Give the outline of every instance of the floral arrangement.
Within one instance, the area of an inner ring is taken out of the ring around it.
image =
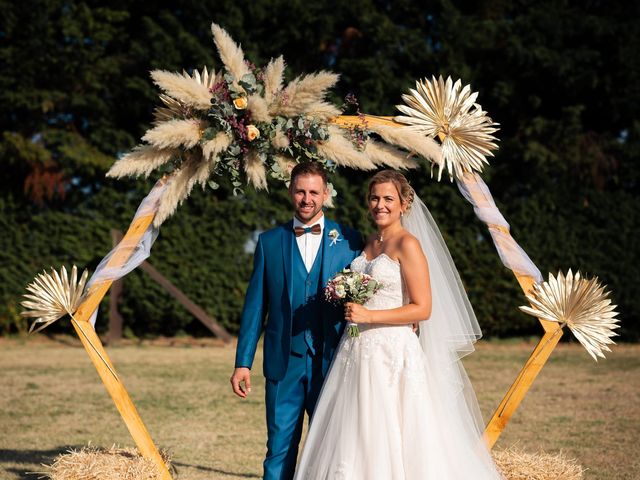
[[[361,272],[356,272],[346,268],[334,276],[328,281],[324,291],[325,299],[331,303],[341,305],[350,302],[362,305],[384,286],[369,275]],[[351,323],[347,327],[347,333],[352,337],[360,336],[357,324]]]
[[[262,69],[245,60],[242,50],[221,27],[213,23],[212,30],[215,44],[224,67],[221,71],[207,70],[179,73],[157,70],[151,72],[152,79],[163,92],[159,96],[163,105],[156,108],[154,125],[142,138],[143,142],[118,160],[106,174],[111,177],[148,176],[155,170],[170,172],[169,184],[153,222],[158,227],[190,193],[194,186],[218,188],[221,179],[229,178],[235,193],[240,193],[247,183],[258,189],[267,189],[269,177],[287,183],[292,167],[302,160],[322,162],[330,171],[339,166],[368,170],[384,165],[393,168],[415,168],[417,164],[413,157],[415,153],[436,162],[440,162],[440,148],[434,140],[408,128],[398,128],[368,124],[365,115],[360,114],[354,124],[335,121],[341,116],[341,109],[325,100],[327,92],[338,80],[338,74],[323,71],[298,77],[285,85],[284,80],[285,63],[282,57],[274,58]],[[386,144],[369,136],[370,131],[377,133]],[[348,98],[346,103],[354,103],[354,98]],[[330,202],[336,193],[331,189]]]
[[[225,171],[229,174],[236,194],[241,190],[240,168],[245,155],[256,156],[272,178],[287,181],[289,167],[292,163],[279,157],[280,155],[287,156],[296,161],[320,161],[329,170],[335,169],[335,163],[318,154],[317,148],[318,142],[328,140],[329,134],[326,123],[312,116],[298,115],[291,117],[276,114],[269,119],[255,119],[249,107],[249,97],[253,95],[263,95],[265,87],[265,73],[250,63],[246,62],[249,72],[239,79],[227,72],[210,90],[213,95],[211,101],[212,105],[207,114],[209,125],[203,132],[201,142],[213,141],[219,133],[223,132],[233,139],[232,143],[222,155],[214,170],[219,176]],[[261,175],[257,179],[257,186],[267,188]],[[282,92],[279,102],[288,103],[288,96]],[[209,185],[214,189],[219,186],[213,181],[209,181]]]

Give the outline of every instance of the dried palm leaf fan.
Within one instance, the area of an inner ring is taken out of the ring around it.
[[[78,282],[77,267],[73,265],[70,278],[67,274],[66,267],[62,267],[59,273],[51,267],[51,274],[44,271],[36,276],[32,283],[25,287],[29,293],[24,295],[25,299],[21,304],[25,309],[20,315],[35,319],[30,328],[30,332],[38,332],[68,314],[71,318],[85,297],[85,287],[88,271],[84,270]]]
[[[77,267],[73,265],[70,278],[67,274],[66,268],[62,266],[59,274],[53,267],[50,274],[44,271],[36,276],[32,282],[26,288],[29,293],[24,295],[25,300],[20,304],[26,309],[20,313],[23,317],[36,318],[30,328],[30,332],[38,332],[68,314],[72,322],[78,324],[74,314],[86,297],[87,293],[85,287],[89,271],[84,270],[78,282]],[[117,375],[100,351],[99,347],[89,338],[85,338],[110,372],[117,380]]]
[[[410,93],[402,96],[406,104],[396,106],[404,115],[394,117],[397,122],[409,125],[418,132],[439,139],[442,145],[442,161],[439,166],[438,179],[440,181],[443,170],[447,170],[451,178],[462,178],[465,171],[473,171],[482,172],[484,164],[488,164],[485,156],[493,156],[492,151],[497,149],[496,139],[493,135],[497,130],[497,126],[475,101],[479,93],[471,91],[470,85],[462,86],[461,79],[454,82],[448,76],[446,83],[441,75],[437,80],[434,76],[430,81],[426,79],[416,82],[416,89],[411,89]]]
[[[567,326],[596,362],[598,357],[605,358],[603,351],[611,351],[608,345],[614,343],[611,337],[616,336],[615,329],[619,328],[619,320],[615,318],[618,314],[609,297],[609,292],[605,292],[606,287],[600,284],[597,277],[590,279],[583,278],[579,271],[574,275],[570,269],[566,276],[560,271],[556,277],[549,273],[549,280],[540,284],[535,284],[531,293],[526,296],[532,305],[518,307],[524,312],[539,318],[556,322],[562,327]]]

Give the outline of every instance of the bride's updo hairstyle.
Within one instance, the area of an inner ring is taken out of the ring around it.
[[[369,198],[374,185],[384,183],[392,183],[397,189],[401,203],[406,205],[407,210],[410,209],[414,199],[415,192],[404,175],[397,171],[393,170],[382,170],[374,175],[369,182],[368,189],[367,202]]]

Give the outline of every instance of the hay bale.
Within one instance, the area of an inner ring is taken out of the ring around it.
[[[557,454],[549,454],[544,452],[528,453],[514,447],[504,450],[497,450],[492,451],[493,457],[499,469],[507,480],[579,480],[583,478],[584,469],[579,465],[575,459],[569,458],[561,452]]]
[[[77,450],[70,449],[68,453],[59,455],[51,466],[46,466],[50,471],[46,473],[51,480],[158,480],[160,477],[154,462],[141,456],[135,448],[118,448],[114,446],[109,449],[88,446]],[[167,467],[171,469],[170,457],[166,451],[160,451],[161,455]]]
[[[51,471],[47,473],[49,480],[156,480],[160,478],[153,462],[139,455],[136,449],[115,447],[104,449],[88,446],[78,450],[70,450],[65,454],[59,455],[51,466],[46,466]],[[549,454],[544,452],[528,453],[514,447],[504,450],[494,450],[492,454],[499,469],[507,480],[582,480],[584,471],[575,459],[569,458],[561,452],[557,454]],[[168,468],[172,469],[169,454],[165,451],[160,452]]]

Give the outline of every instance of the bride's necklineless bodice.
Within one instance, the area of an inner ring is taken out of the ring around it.
[[[363,253],[353,261],[351,265],[352,270],[364,273],[371,275],[374,279],[382,284],[382,288],[371,298],[364,305],[365,307],[376,310],[397,308],[403,305],[404,291],[400,265],[398,262],[389,257],[386,253],[382,253],[368,261],[363,251]]]

